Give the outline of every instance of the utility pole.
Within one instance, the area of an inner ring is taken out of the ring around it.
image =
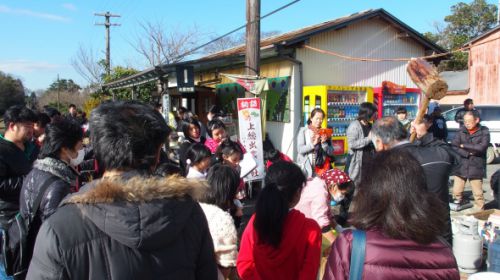
[[[497,8],[497,24],[500,25],[500,0],[499,1]]]
[[[260,75],[260,0],[246,0],[246,18],[247,22],[246,31],[246,46],[245,61],[246,75]],[[247,97],[253,97],[252,93],[246,92],[245,95]]]
[[[93,15],[97,16],[101,16],[105,17],[105,23],[96,23],[95,25],[105,26],[106,30],[106,72],[109,77],[110,74],[110,68],[111,70],[110,63],[110,26],[120,26],[121,24],[110,23],[110,18],[113,17],[121,17],[120,15],[116,15],[112,14],[109,11],[105,13],[96,13]]]

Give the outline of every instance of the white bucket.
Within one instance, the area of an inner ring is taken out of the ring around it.
[[[500,273],[492,272],[479,272],[481,273],[476,273],[472,275],[467,279],[469,280],[496,280],[500,279]]]

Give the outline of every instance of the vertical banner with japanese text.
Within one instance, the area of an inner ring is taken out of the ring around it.
[[[240,141],[248,152],[252,155],[258,166],[250,172],[244,179],[246,181],[260,180],[264,178],[265,172],[263,153],[263,145],[261,125],[261,100],[258,98],[238,98],[237,101],[238,116],[239,122],[239,137]]]

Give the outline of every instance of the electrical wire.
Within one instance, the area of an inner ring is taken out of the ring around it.
[[[246,28],[247,24],[251,24],[261,20],[272,15],[301,1],[302,0],[295,0],[270,12],[259,18],[255,20],[249,22],[224,34],[210,41],[192,49],[178,56],[173,60],[176,60],[182,58],[195,52],[215,42],[236,32],[244,28]]]
[[[336,52],[329,50],[325,50],[317,48],[307,45],[303,47],[319,53],[335,56],[343,59],[355,61],[368,62],[388,62],[386,61],[399,62],[397,61],[404,62],[409,61],[413,58],[377,58],[359,57],[355,57],[346,55]],[[464,46],[460,48],[443,53],[436,54],[425,56],[417,57],[417,58],[426,60],[441,57],[447,56],[458,52],[462,52],[468,50],[474,46],[475,47],[500,39],[500,37],[485,41],[481,43],[472,45]]]

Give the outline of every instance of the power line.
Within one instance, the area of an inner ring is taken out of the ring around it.
[[[295,0],[268,13],[263,16],[262,16],[255,20],[247,23],[224,34],[206,43],[192,49],[176,57],[174,60],[179,59],[195,52],[207,46],[208,45],[213,43],[238,31],[244,28],[246,28],[247,24],[251,24],[274,14],[288,7],[301,1],[302,0]]]

